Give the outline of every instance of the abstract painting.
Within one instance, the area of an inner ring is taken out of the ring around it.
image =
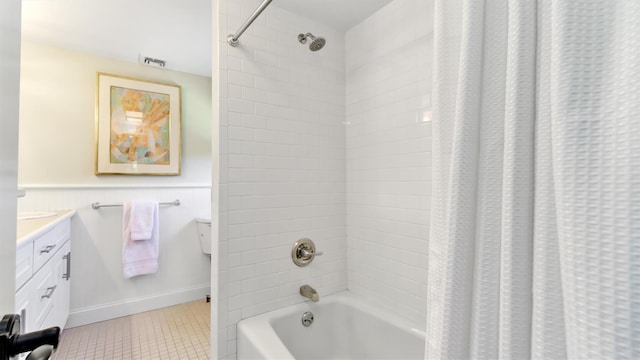
[[[97,109],[96,174],[159,175],[180,175],[181,88],[176,85],[141,80],[102,73],[97,73]]]

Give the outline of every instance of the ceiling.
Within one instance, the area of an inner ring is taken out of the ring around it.
[[[50,44],[55,46],[133,62],[138,62],[138,54],[155,58],[167,60],[167,68],[211,77],[211,0],[24,0],[22,12],[22,31],[23,39]]]
[[[211,77],[211,0],[23,0],[22,31],[24,39],[60,47],[128,61],[137,62],[140,55],[166,60],[169,69]],[[392,0],[276,0],[270,5],[280,7],[314,20],[333,26],[343,31],[357,24]]]
[[[279,7],[334,27],[343,31],[345,31],[364,20],[372,14],[392,1],[393,0],[274,0],[271,4]]]

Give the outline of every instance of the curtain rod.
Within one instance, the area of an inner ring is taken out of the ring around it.
[[[238,30],[235,34],[231,34],[227,36],[227,41],[232,47],[236,47],[239,43],[238,39],[255,20],[265,9],[273,0],[265,0],[243,24]]]

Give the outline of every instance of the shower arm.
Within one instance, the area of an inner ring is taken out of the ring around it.
[[[273,0],[265,0],[242,25],[235,34],[229,34],[227,37],[227,41],[230,46],[236,47],[239,43],[239,38],[246,30],[255,20],[265,9]]]

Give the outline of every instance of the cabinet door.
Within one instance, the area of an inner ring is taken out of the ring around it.
[[[15,301],[15,313],[20,315],[20,333],[24,333],[31,332],[36,330],[31,319],[34,313],[34,307],[30,304],[32,304],[31,297],[31,290],[32,290],[30,286],[23,286],[20,290],[16,292]],[[25,359],[27,355],[26,352],[18,355],[17,359],[21,360]]]
[[[20,329],[20,333],[30,332],[36,330],[33,324],[32,316],[33,316],[32,296],[31,292],[32,290],[30,286],[23,286],[20,290],[16,292],[15,303],[15,313],[21,315]]]
[[[55,326],[59,326],[63,330],[68,319],[70,302],[71,262],[70,241],[67,241],[57,253],[54,257],[55,261],[55,281],[57,285],[57,290],[55,294],[54,306],[55,308]]]

